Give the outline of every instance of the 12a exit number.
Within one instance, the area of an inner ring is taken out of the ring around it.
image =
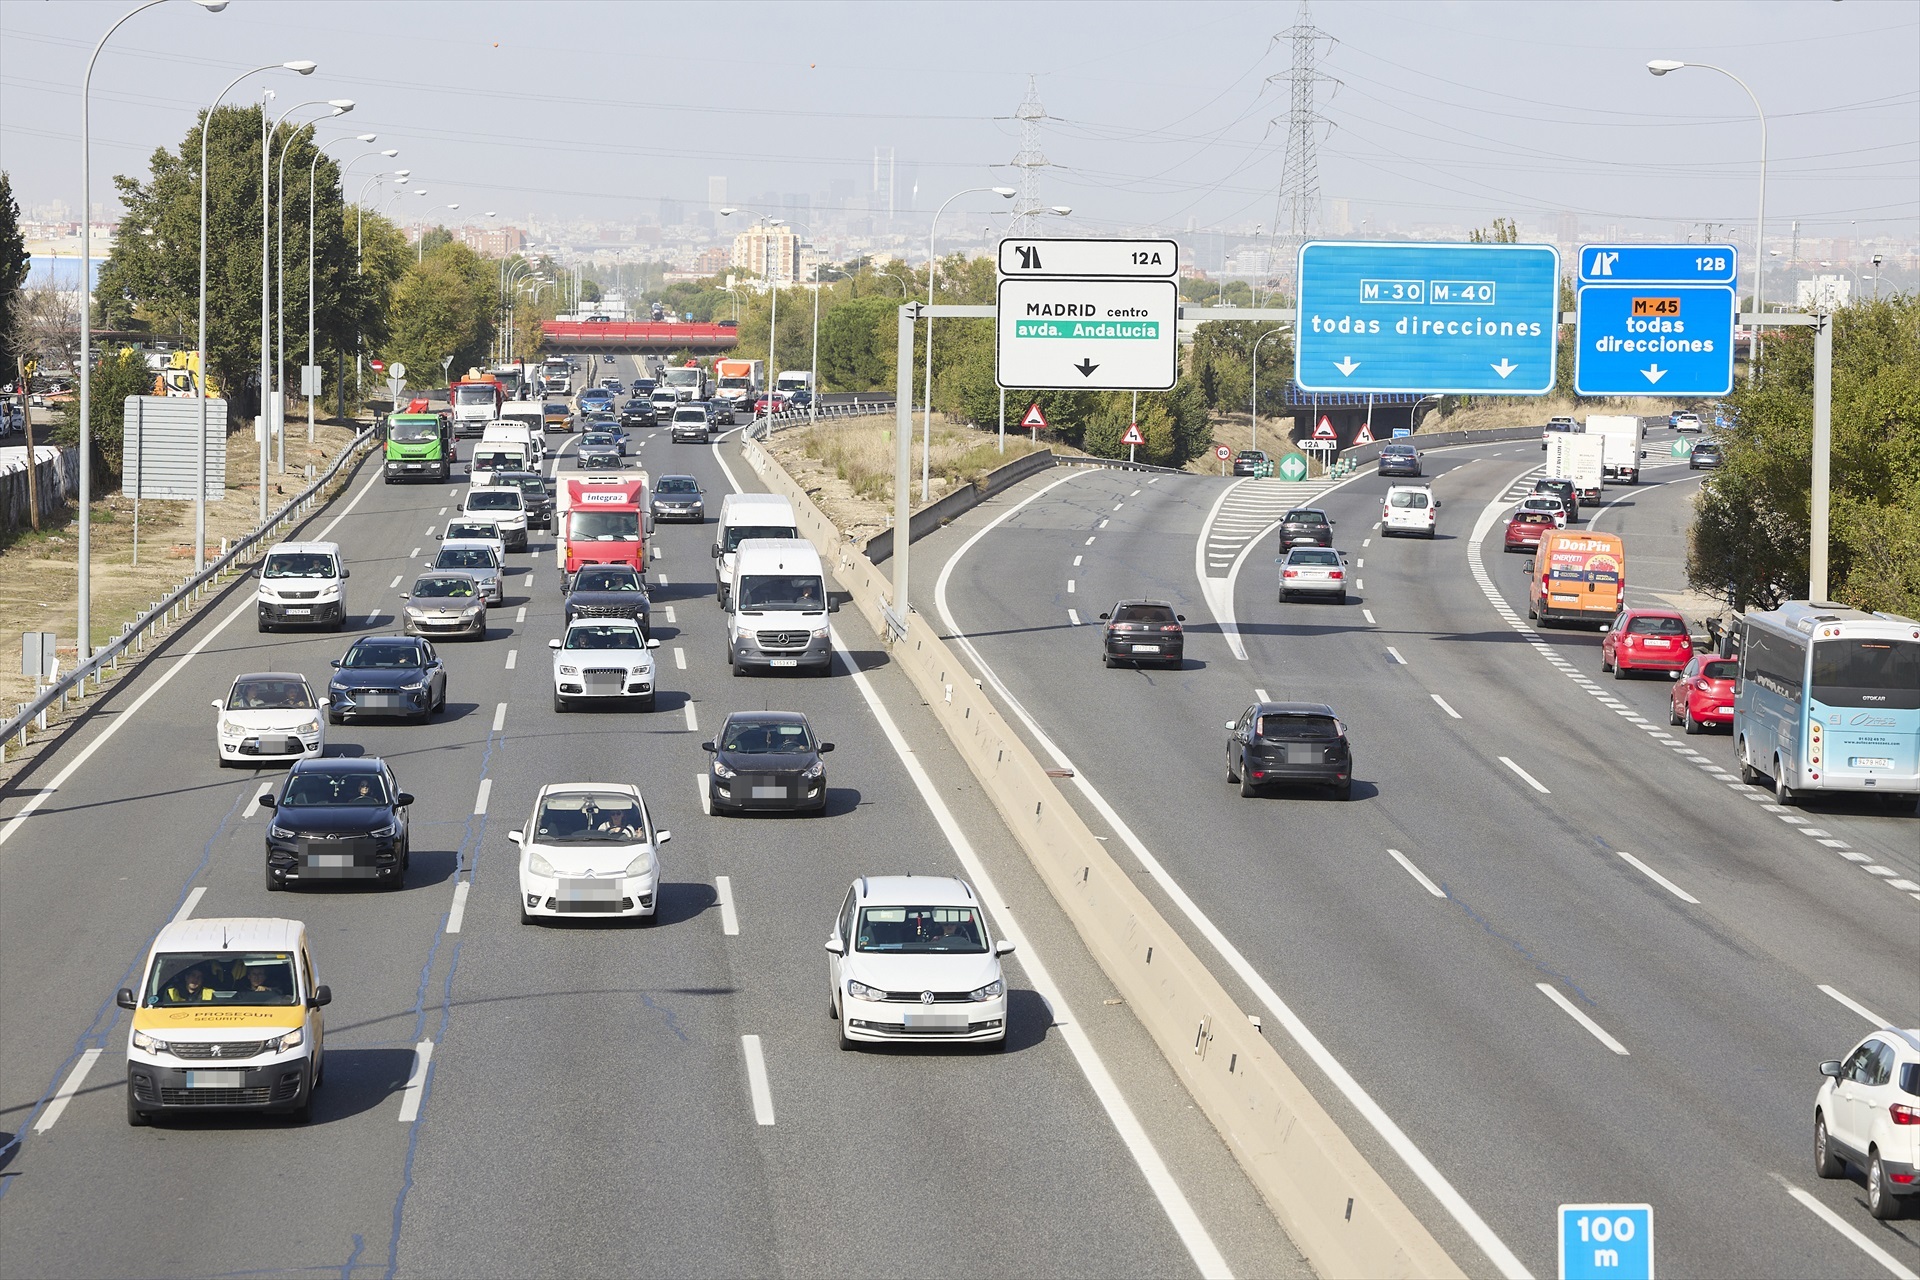
[[[1131,253],[1132,265],[1153,266],[1162,265],[1162,255],[1157,251],[1148,251],[1136,250]]]

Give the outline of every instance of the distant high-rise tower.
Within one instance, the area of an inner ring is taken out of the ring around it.
[[[728,205],[727,180],[725,176],[710,176],[707,181],[708,191],[707,203],[709,211],[716,213]]]
[[[893,147],[874,148],[870,211],[876,216],[883,214],[890,223],[895,214],[895,153]]]
[[[1038,219],[1044,207],[1041,203],[1039,191],[1040,170],[1051,164],[1040,149],[1040,124],[1048,118],[1045,107],[1038,98],[1036,79],[1030,75],[1028,93],[1014,113],[1020,123],[1022,142],[1021,150],[1012,163],[1019,173],[1011,230],[1013,235],[1032,235],[1038,230]]]
[[[1290,278],[1300,244],[1311,238],[1320,226],[1320,195],[1317,172],[1316,129],[1327,120],[1317,112],[1317,84],[1336,80],[1317,71],[1318,45],[1331,37],[1313,26],[1307,0],[1302,0],[1295,26],[1274,36],[1273,43],[1290,42],[1292,58],[1289,72],[1269,78],[1269,83],[1287,82],[1292,93],[1287,118],[1288,133],[1280,184],[1277,192],[1274,223],[1274,264],[1285,278]]]

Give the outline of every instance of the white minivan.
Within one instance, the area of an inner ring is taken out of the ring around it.
[[[751,669],[807,669],[824,676],[830,673],[833,654],[828,615],[839,607],[828,599],[824,569],[818,553],[809,541],[796,538],[751,538],[738,544],[727,618],[727,659],[736,677]]]
[[[527,515],[522,491],[516,486],[504,485],[469,488],[460,510],[462,516],[494,521],[509,551],[526,551],[528,544]]]
[[[337,543],[288,541],[272,545],[261,562],[255,596],[258,632],[266,633],[279,625],[315,625],[338,631],[345,624],[344,581],[350,576]]]
[[[1400,485],[1396,484],[1389,487],[1384,499],[1381,529],[1383,536],[1413,534],[1433,538],[1435,534],[1435,518],[1441,503],[1426,486]]]
[[[780,495],[757,493],[734,493],[723,498],[715,541],[712,551],[715,564],[717,601],[723,609],[728,607],[739,544],[746,539],[792,539],[798,536],[797,523],[791,503]]]

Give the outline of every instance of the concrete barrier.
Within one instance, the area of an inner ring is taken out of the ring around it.
[[[1025,478],[1055,465],[1059,461],[1050,449],[1023,456],[988,473],[976,483],[959,488],[912,514],[909,526],[909,543],[916,541],[987,499]],[[894,530],[888,529],[870,538],[863,549],[863,555],[876,564],[892,557]]]
[[[891,656],[914,684],[989,796],[1084,942],[1229,1146],[1282,1225],[1320,1275],[1330,1277],[1464,1276],[1459,1267],[1372,1167],[1184,941],[1115,861],[934,629],[916,613],[909,613],[906,633],[891,646]],[[889,635],[881,610],[887,584],[881,570],[849,543],[764,449],[747,441],[744,456],[768,487],[792,501],[802,534],[814,542],[877,635]]]

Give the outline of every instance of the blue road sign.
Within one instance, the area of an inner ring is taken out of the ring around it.
[[[1576,393],[1591,396],[1639,395],[1673,396],[1726,395],[1733,387],[1735,295],[1731,286],[1651,283],[1634,285],[1582,285],[1577,292]]]
[[[1643,244],[1635,245],[1585,245],[1580,250],[1579,283],[1685,283],[1734,285],[1737,281],[1737,258],[1734,246],[1721,244]]]
[[[1559,1275],[1562,1280],[1653,1280],[1655,1272],[1651,1206],[1646,1204],[1562,1204],[1558,1212],[1559,1252]]]
[[[1553,246],[1374,242],[1309,242],[1300,248],[1298,323],[1296,329],[1296,382],[1309,391],[1413,392],[1475,394],[1545,394],[1554,387],[1559,257]]]
[[[1407,437],[1414,433],[1410,428],[1393,428],[1392,433],[1392,437],[1396,439]]]

